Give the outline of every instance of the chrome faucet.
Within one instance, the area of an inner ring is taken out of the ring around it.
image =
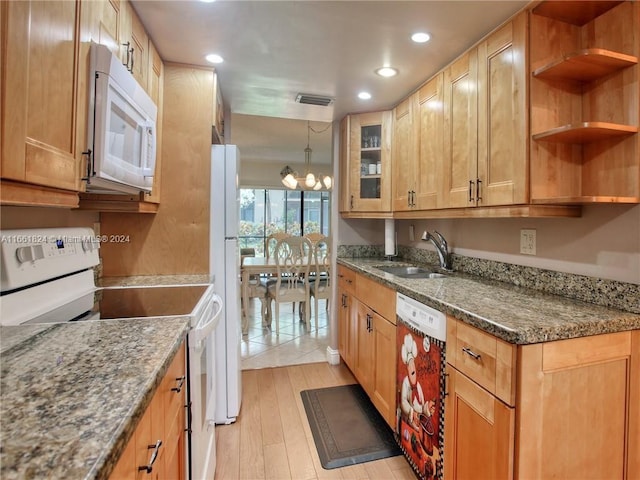
[[[424,241],[431,241],[435,247],[439,257],[440,261],[440,267],[445,270],[452,271],[452,262],[451,255],[448,250],[448,246],[446,240],[439,232],[435,231],[433,235],[426,231],[425,231],[421,239]]]

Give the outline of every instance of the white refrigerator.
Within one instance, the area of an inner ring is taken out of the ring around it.
[[[240,372],[241,368],[240,352],[241,328],[239,253],[238,235],[239,227],[239,199],[238,176],[240,159],[237,145],[212,145],[211,181],[210,230],[210,250],[209,254],[210,270],[214,277],[215,290],[224,300],[222,316],[215,333],[216,391],[215,424],[228,424],[235,421],[240,411],[242,389]]]

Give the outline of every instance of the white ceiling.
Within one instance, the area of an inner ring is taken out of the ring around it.
[[[204,57],[211,52],[224,56],[225,62],[215,66],[226,106],[231,112],[231,136],[225,141],[239,145],[245,160],[282,159],[283,165],[294,158],[301,162],[307,141],[306,119],[317,132],[348,113],[386,109],[390,108],[491,30],[525,5],[527,1],[248,1],[169,1],[131,0],[162,58],[167,61],[209,66]],[[331,136],[312,134],[310,141],[314,154],[312,162],[329,162]],[[335,99],[333,106],[325,107],[296,104],[294,99],[298,93],[327,95]],[[373,70],[387,63],[400,71],[396,77],[386,79],[376,75]],[[427,31],[433,38],[425,44],[414,44],[409,36],[416,31]],[[356,93],[365,89],[373,95],[370,101],[359,100]]]

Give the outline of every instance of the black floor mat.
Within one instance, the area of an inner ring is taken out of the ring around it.
[[[370,461],[393,456],[400,455],[401,451],[394,438],[392,430],[373,405],[364,391],[358,384],[301,391],[301,395],[322,466],[326,469],[336,468]]]

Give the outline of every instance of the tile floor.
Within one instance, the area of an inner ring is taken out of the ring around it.
[[[326,361],[326,350],[330,341],[326,307],[326,300],[319,300],[319,307],[318,330],[315,329],[315,320],[312,303],[311,331],[308,332],[303,324],[299,322],[298,316],[293,314],[291,304],[280,304],[280,332],[278,336],[274,331],[270,331],[261,327],[260,302],[252,298],[249,305],[249,330],[247,335],[242,337],[241,348],[241,360],[242,370],[260,369]],[[275,331],[275,321],[272,327]]]

